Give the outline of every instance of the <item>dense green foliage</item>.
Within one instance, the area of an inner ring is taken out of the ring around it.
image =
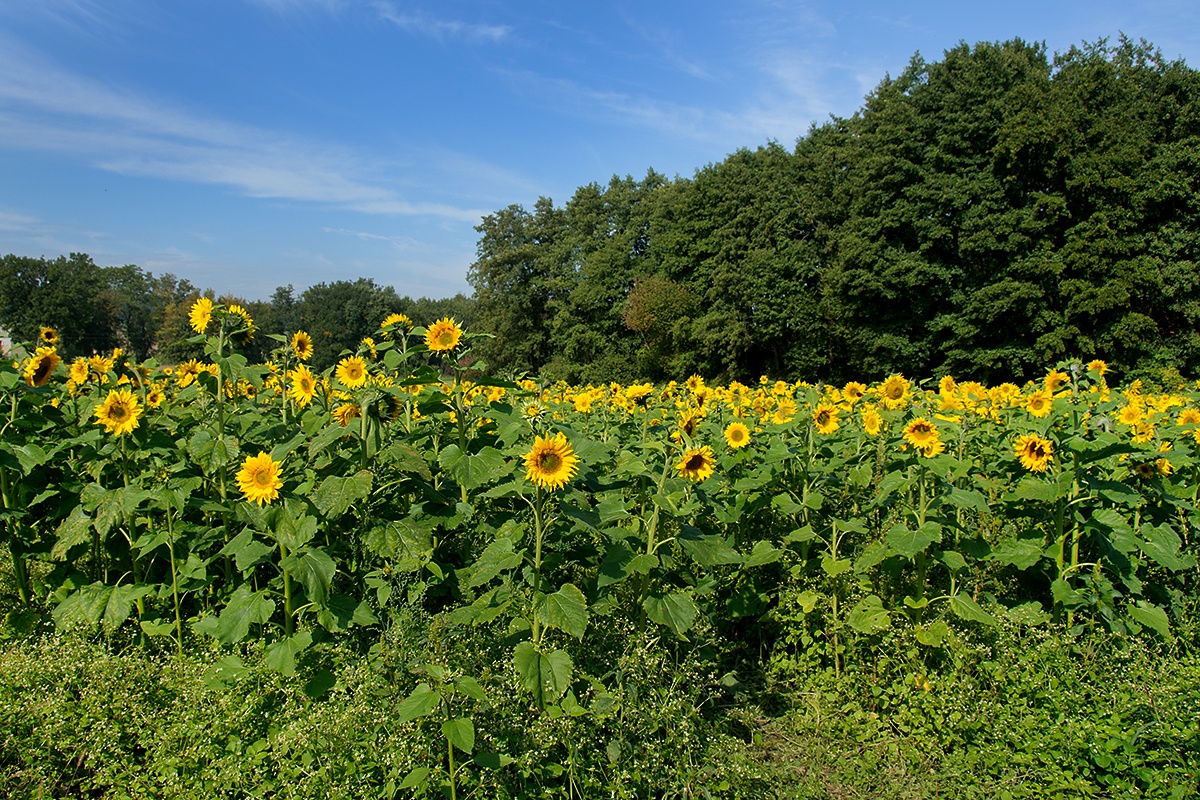
[[[933,64],[916,57],[901,75],[883,80],[855,115],[814,126],[790,151],[776,143],[737,152],[683,180],[654,174],[581,187],[561,210],[543,197],[532,214],[516,205],[485,218],[471,279],[479,304],[478,326],[499,334],[489,354],[494,366],[574,381],[702,376],[746,380],[762,374],[789,379],[841,381],[901,371],[984,380],[1025,376],[1061,358],[1102,356],[1127,374],[1169,364],[1189,373],[1200,367],[1200,226],[1200,74],[1180,62],[1166,62],[1154,48],[1122,39],[1114,46],[1087,44],[1050,59],[1042,47],[1019,41],[957,46]]]

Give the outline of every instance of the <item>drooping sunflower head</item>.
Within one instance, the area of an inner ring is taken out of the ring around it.
[[[430,351],[437,352],[447,352],[457,347],[463,332],[453,318],[445,317],[432,324],[426,331],[425,342]]]
[[[748,445],[750,441],[750,430],[743,422],[735,421],[727,426],[724,432],[724,437],[727,444],[731,449],[739,449]]]
[[[56,346],[59,340],[58,332],[53,327],[47,326],[42,326],[39,331],[39,340],[43,343],[50,346]]]
[[[1050,440],[1035,434],[1028,434],[1020,436],[1014,447],[1016,456],[1024,468],[1033,472],[1045,472],[1053,458],[1053,445]]]
[[[336,370],[336,377],[341,384],[352,389],[363,387],[367,380],[366,362],[360,356],[348,356],[340,361]]]
[[[555,490],[564,487],[573,476],[577,468],[579,460],[565,436],[561,432],[551,437],[538,436],[525,459],[528,480],[546,489]]]
[[[838,407],[830,403],[822,403],[815,408],[812,415],[813,422],[816,429],[817,433],[823,436],[831,434],[840,428]]]
[[[715,456],[711,448],[706,445],[701,447],[687,449],[678,463],[674,466],[682,477],[695,482],[702,482],[713,474],[716,462]]]
[[[94,414],[98,424],[103,424],[109,433],[118,436],[129,434],[138,427],[142,411],[141,403],[129,388],[110,390],[104,402],[95,409]]]
[[[333,413],[334,419],[343,427],[348,426],[351,420],[361,417],[361,411],[359,406],[354,403],[343,403],[336,408]]]
[[[279,491],[283,485],[281,478],[281,464],[273,459],[269,453],[264,452],[254,456],[246,457],[236,477],[237,485],[247,501],[261,505],[272,502],[279,497]]]
[[[235,332],[234,335],[239,344],[245,345],[254,339],[256,328],[254,321],[248,311],[241,304],[230,304],[226,310],[226,316]]]
[[[44,386],[49,380],[54,371],[62,361],[54,347],[39,347],[26,363],[23,370],[23,375],[26,381],[30,386],[39,387]]]
[[[307,361],[312,357],[314,349],[312,338],[308,333],[302,330],[298,330],[293,334],[290,344],[292,350],[297,359],[301,361]]]
[[[197,333],[204,333],[211,321],[215,306],[212,300],[205,297],[201,297],[194,302],[189,313],[189,322],[193,330]]]

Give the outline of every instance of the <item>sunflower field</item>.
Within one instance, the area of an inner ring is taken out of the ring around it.
[[[752,688],[796,686],[806,674],[838,676],[878,670],[885,641],[922,695],[961,645],[1004,630],[1056,632],[1067,642],[1099,635],[1152,648],[1172,649],[1196,598],[1200,393],[1195,385],[1153,392],[1140,385],[1110,386],[1103,361],[1060,363],[1036,383],[917,382],[901,375],[841,387],[777,382],[710,386],[696,376],[683,383],[579,386],[490,378],[470,355],[475,336],[447,318],[423,328],[396,314],[324,374],[309,369],[313,341],[303,330],[277,340],[272,361],[252,365],[239,351],[257,332],[244,308],[199,300],[189,320],[208,357],[180,364],[132,363],[119,352],[62,362],[48,328],[26,356],[0,368],[4,418],[0,470],[11,628],[47,614],[56,628],[170,660],[203,654],[205,685],[240,692],[247,675],[301,687],[311,701],[349,690],[330,653],[350,653],[381,689],[371,708],[387,710],[365,750],[386,752],[357,778],[375,792],[345,796],[569,796],[720,796],[736,794],[737,779],[702,767],[710,759],[685,732],[649,725],[640,735],[681,741],[650,765],[635,735],[650,675],[674,674],[672,702],[737,704]],[[288,797],[283,778],[264,774],[237,793]],[[284,746],[276,728],[254,753],[236,750],[246,769]],[[1199,763],[1194,728],[1175,762],[1184,772]],[[171,774],[202,775],[205,755]]]

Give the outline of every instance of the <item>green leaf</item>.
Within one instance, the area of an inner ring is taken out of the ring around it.
[[[755,542],[751,552],[745,559],[743,563],[744,568],[761,566],[779,561],[783,555],[782,551],[766,540],[760,540]]]
[[[962,619],[992,626],[999,626],[998,620],[979,606],[972,598],[960,593],[951,597],[949,603],[951,610]]]
[[[429,767],[419,766],[410,771],[397,788],[400,789],[411,789],[424,787],[430,771]]]
[[[683,639],[686,632],[691,629],[699,615],[699,610],[691,594],[685,591],[668,594],[656,593],[647,596],[643,602],[643,606],[650,620],[668,628],[679,638]]]
[[[851,610],[847,619],[848,624],[858,632],[868,634],[875,633],[885,630],[890,627],[890,619],[888,611],[883,608],[882,601],[877,595],[871,594],[859,601]]]
[[[1183,541],[1167,523],[1154,527],[1148,523],[1143,525],[1141,530],[1142,538],[1138,543],[1139,548],[1148,557],[1164,568],[1174,572],[1191,567],[1195,562],[1195,557],[1191,555],[1180,555],[1179,550]]]
[[[269,556],[275,552],[275,548],[267,545],[257,540],[250,529],[245,529],[222,548],[218,555],[234,557],[236,569],[240,572],[245,572],[257,564],[267,560]]]
[[[517,568],[522,564],[525,550],[516,551],[514,547],[514,540],[505,536],[501,536],[490,543],[476,560],[471,569],[471,577],[467,584],[469,588],[484,585],[500,574]]]
[[[208,474],[213,474],[220,468],[236,462],[241,452],[236,439],[230,436],[213,437],[207,430],[197,430],[188,442],[187,450],[193,461],[197,464]]]
[[[275,602],[267,598],[265,590],[254,592],[244,583],[236,589],[229,602],[220,614],[216,628],[213,634],[221,643],[233,644],[246,638],[251,625],[264,623],[269,620],[275,609]]]
[[[832,578],[854,567],[852,559],[836,559],[828,554],[822,556],[820,564],[823,571]]]
[[[353,504],[369,496],[373,482],[373,473],[362,470],[346,478],[334,475],[326,478],[312,494],[311,500],[327,521],[335,520],[345,514]]]
[[[456,679],[454,682],[456,689],[471,698],[479,702],[486,702],[487,699],[484,691],[476,679],[468,675],[464,675]]]
[[[472,760],[478,766],[489,769],[498,769],[504,766],[514,763],[515,759],[507,755],[488,752],[484,752],[473,755]]]
[[[1039,601],[1031,601],[1006,610],[1005,616],[1012,621],[1022,625],[1031,626],[1040,625],[1050,621],[1052,617],[1045,613]]]
[[[86,515],[82,506],[75,506],[70,515],[59,524],[56,533],[57,539],[51,550],[51,559],[56,561],[65,560],[69,551],[74,547],[91,542],[92,519]]]
[[[484,447],[478,454],[464,454],[457,445],[451,444],[444,448],[438,456],[438,464],[453,476],[458,484],[470,491],[490,482],[494,482],[512,472],[511,465],[507,465],[503,453],[492,447]]]
[[[566,583],[556,592],[547,596],[538,604],[537,613],[540,620],[547,626],[557,628],[582,641],[589,619],[586,598],[578,587],[570,583]]]
[[[990,507],[987,500],[982,493],[973,489],[964,489],[953,486],[945,499],[952,505],[958,508],[970,508],[985,513],[990,512]]]
[[[365,600],[359,601],[345,595],[333,595],[328,600],[326,604],[317,610],[317,620],[322,627],[331,632],[341,632],[347,630],[354,625],[370,626],[379,622],[378,618]]]
[[[439,707],[443,697],[427,683],[422,682],[416,686],[409,696],[396,707],[395,714],[396,722],[405,723],[417,718],[431,714]]]
[[[105,611],[113,587],[97,582],[79,588],[56,606],[52,612],[52,616],[59,627],[66,628],[79,624],[97,625]]]
[[[475,732],[473,723],[470,718],[455,718],[444,721],[441,727],[443,734],[449,743],[461,750],[469,754],[473,751],[475,740]]]
[[[1174,644],[1174,638],[1170,629],[1169,619],[1166,613],[1161,607],[1140,599],[1136,604],[1126,608],[1127,615],[1136,622],[1152,629],[1169,643]]]
[[[524,641],[515,646],[513,663],[521,678],[522,684],[533,696],[539,708],[543,708],[563,695],[568,687],[573,670],[573,662],[565,652],[557,650],[545,655],[536,649],[532,642]]]
[[[678,541],[686,553],[698,564],[705,567],[709,567],[741,563],[742,557],[724,538],[718,535],[706,535],[694,528],[683,526]]]
[[[949,627],[944,621],[938,620],[923,628],[919,628],[916,633],[917,640],[920,644],[932,647],[941,647],[944,639],[949,631]]]
[[[271,535],[289,551],[295,551],[302,547],[315,537],[318,529],[318,519],[303,512],[303,506],[298,503],[289,502],[275,512],[273,525],[269,526]]]
[[[885,560],[892,554],[884,541],[876,541],[866,546],[858,558],[854,561],[853,568],[856,573],[863,574]]]
[[[318,548],[305,548],[298,552],[291,554],[280,562],[280,567],[302,583],[306,591],[308,599],[320,606],[326,605],[330,587],[337,568],[333,560],[325,551]]]
[[[911,560],[917,555],[923,552],[932,544],[941,540],[941,526],[933,522],[927,522],[915,531],[902,524],[898,524],[888,531],[885,538],[888,545],[894,552]]]
[[[108,597],[102,620],[103,628],[109,632],[116,630],[128,617],[136,601],[151,592],[154,587],[143,584],[137,585],[121,585],[114,587]]]
[[[268,646],[265,651],[264,662],[267,667],[286,676],[295,675],[295,657],[312,643],[312,634],[307,631],[301,631],[282,639]]]
[[[994,546],[988,558],[993,561],[1014,566],[1021,570],[1028,570],[1041,560],[1043,553],[1043,548],[1040,540],[1026,539],[1007,539]]]

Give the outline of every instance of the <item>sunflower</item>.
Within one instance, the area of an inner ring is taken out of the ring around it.
[[[885,408],[892,410],[902,408],[908,400],[910,388],[909,382],[901,375],[892,375],[885,380],[878,389],[879,396]]]
[[[1048,466],[1053,459],[1053,445],[1051,441],[1035,434],[1027,434],[1020,437],[1015,444],[1015,453],[1023,467],[1030,471],[1037,472],[1045,472]]]
[[[158,408],[164,401],[166,397],[163,384],[155,381],[148,389],[146,396],[146,404],[148,408]]]
[[[698,429],[700,422],[704,417],[703,413],[696,409],[688,409],[677,415],[678,420],[679,432],[685,435],[689,439],[694,438]]]
[[[39,347],[33,356],[28,359],[23,371],[23,375],[26,381],[30,386],[39,387],[43,386],[48,382],[50,377],[61,361],[54,347]]]
[[[297,369],[288,371],[287,375],[291,385],[288,392],[289,396],[302,408],[311,404],[316,390],[316,378],[306,365],[300,365]]]
[[[1145,416],[1143,408],[1137,403],[1130,403],[1121,408],[1117,415],[1117,419],[1121,424],[1132,426],[1139,424],[1144,420]]]
[[[855,381],[849,381],[842,388],[842,401],[852,406],[865,395],[867,387],[863,383]]]
[[[1108,365],[1104,360],[1096,359],[1089,362],[1087,366],[1088,371],[1096,373],[1098,377],[1103,377],[1108,371]]]
[[[375,361],[378,357],[378,354],[375,340],[371,337],[364,337],[360,343],[359,350],[365,352],[369,352],[371,359]]]
[[[944,450],[944,445],[940,439],[940,434],[936,425],[921,416],[909,422],[904,429],[903,438],[911,446],[922,451],[926,457],[931,457]]]
[[[367,380],[366,364],[360,356],[349,356],[340,361],[336,370],[336,377],[344,386],[353,389],[363,386]]]
[[[336,408],[333,413],[333,417],[341,426],[345,427],[349,425],[350,421],[361,416],[361,411],[358,405],[354,403],[343,403]]]
[[[77,357],[72,363],[69,370],[68,379],[70,383],[76,386],[81,385],[87,381],[90,371],[88,360],[82,357]]]
[[[208,326],[211,320],[214,308],[214,304],[212,300],[205,297],[201,297],[194,302],[189,313],[189,321],[192,329],[198,333],[204,333]]]
[[[1061,390],[1069,381],[1070,377],[1067,373],[1060,370],[1054,369],[1047,374],[1044,379],[1044,383],[1045,391],[1050,394],[1054,394]]]
[[[813,422],[818,434],[823,436],[831,434],[839,428],[838,411],[837,407],[829,403],[822,403],[815,408],[812,415]]]
[[[192,384],[202,369],[200,362],[195,359],[191,359],[178,365],[175,371],[174,375],[177,385],[181,388],[185,388]]]
[[[542,488],[553,490],[561,488],[574,476],[579,460],[565,436],[561,432],[552,437],[537,437],[530,451],[525,457],[528,479]]]
[[[427,329],[425,340],[427,347],[434,352],[446,352],[454,349],[458,344],[463,331],[452,318],[447,317],[439,320]]]
[[[883,420],[877,409],[873,406],[868,405],[863,408],[862,413],[862,423],[864,431],[871,436],[878,436],[883,426]]]
[[[39,338],[41,342],[52,347],[57,345],[59,338],[57,331],[53,327],[47,326],[40,327]]]
[[[739,449],[748,445],[750,441],[750,432],[748,427],[743,423],[734,421],[727,426],[724,432],[724,437],[727,444],[731,449]]]
[[[312,357],[314,350],[313,342],[311,336],[306,332],[302,330],[298,330],[293,334],[290,344],[291,348],[297,359],[301,361],[306,361]]]
[[[1053,404],[1053,399],[1050,393],[1046,391],[1038,391],[1030,395],[1027,399],[1025,405],[1025,410],[1032,416],[1036,418],[1044,418],[1051,412]]]
[[[263,452],[256,456],[246,456],[236,477],[238,486],[248,502],[253,502],[261,505],[272,502],[278,498],[280,489],[283,485],[280,475],[281,464],[273,459],[269,453]]]
[[[246,309],[239,304],[232,304],[227,307],[227,318],[232,319],[239,342],[244,346],[253,340],[256,330],[254,321]]]
[[[404,314],[400,313],[393,313],[384,319],[379,328],[384,331],[391,331],[398,328],[403,328],[406,332],[412,329],[414,325],[412,320]]]
[[[691,448],[685,451],[681,460],[675,465],[675,469],[685,478],[697,482],[702,482],[713,474],[715,466],[715,455],[708,445],[697,448]]]
[[[131,390],[126,388],[110,390],[105,401],[96,408],[94,412],[98,424],[103,424],[109,433],[119,436],[131,433],[138,427],[142,411],[140,403]]]

